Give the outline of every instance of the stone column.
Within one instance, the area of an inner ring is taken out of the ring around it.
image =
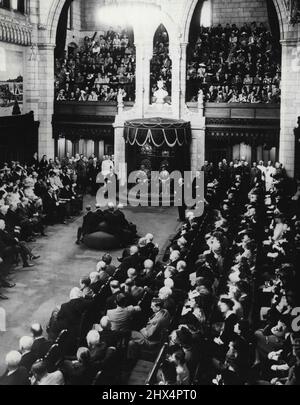
[[[294,156],[295,140],[293,131],[297,122],[297,118],[300,114],[300,40],[285,40],[281,42],[282,44],[282,84],[281,107],[281,122],[280,145],[280,153],[279,160],[285,167],[290,176],[294,176],[295,161]]]
[[[193,171],[200,170],[204,163],[205,159],[205,129],[203,128],[201,129],[192,129],[191,155],[191,170]]]
[[[40,122],[39,137],[39,156],[46,154],[48,158],[54,158],[54,144],[52,126],[52,118],[54,111],[54,50],[55,46],[51,44],[41,44],[38,46],[39,52],[38,72],[39,76],[39,101],[38,118]]]
[[[174,118],[175,118],[179,119],[180,113],[180,79],[181,57],[181,50],[180,45],[171,45],[170,50],[170,57],[172,61],[172,106],[173,114]]]
[[[144,77],[143,79],[144,73],[144,49],[142,44],[141,43],[137,43],[135,44],[136,48],[136,92],[135,109],[137,114],[141,117],[143,116],[144,108]]]
[[[35,115],[35,120],[38,120],[39,106],[40,97],[39,92],[39,65],[38,67],[39,59],[39,54],[37,46],[33,45],[32,47],[27,47],[25,53],[25,58],[24,83],[24,112],[27,113],[33,110]]]
[[[180,46],[181,50],[180,51],[181,56],[180,59],[180,91],[179,95],[180,101],[179,99],[180,109],[180,115],[182,114],[185,108],[186,104],[186,77],[187,65],[186,67],[187,59],[187,43],[181,43]]]
[[[143,83],[144,95],[143,99],[144,111],[146,110],[150,103],[150,99],[152,96],[152,94],[150,94],[150,64],[153,54],[153,44],[150,42],[145,42],[143,48],[144,59],[143,60]]]
[[[124,136],[124,123],[119,122],[114,125],[114,144],[115,166],[115,171],[119,176],[119,178],[122,185],[126,181],[127,175],[127,171],[125,170],[126,156],[126,148]]]

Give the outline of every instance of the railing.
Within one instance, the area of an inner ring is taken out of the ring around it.
[[[204,113],[207,118],[213,118],[236,119],[273,119],[280,120],[280,104],[262,104],[240,103],[204,103]],[[196,112],[198,111],[198,103],[187,103],[187,106],[191,111]]]
[[[54,107],[54,115],[62,115],[85,116],[116,116],[118,112],[117,102],[88,102],[90,101],[82,102],[76,102],[62,101],[60,102],[56,101]],[[132,108],[135,102],[124,102],[124,111]]]

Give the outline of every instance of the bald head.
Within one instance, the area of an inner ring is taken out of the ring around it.
[[[30,351],[33,345],[34,341],[33,337],[25,336],[21,338],[19,342],[19,347],[20,351],[22,354]]]
[[[144,268],[147,270],[152,270],[154,266],[154,262],[151,260],[149,259],[145,261],[144,264]]]
[[[130,268],[127,272],[128,278],[132,280],[136,278],[137,276],[137,272],[134,268]]]
[[[105,316],[101,318],[100,322],[100,326],[102,330],[111,330],[111,322],[107,316]]]
[[[134,245],[130,247],[130,255],[132,255],[137,254],[139,250],[137,246],[135,245]]]
[[[6,355],[5,362],[7,366],[8,371],[13,371],[17,369],[18,368],[22,358],[21,354],[17,351],[11,351]]]
[[[96,346],[100,341],[100,336],[98,332],[94,330],[92,330],[87,334],[86,341],[87,339],[87,344],[89,348],[92,347]]]

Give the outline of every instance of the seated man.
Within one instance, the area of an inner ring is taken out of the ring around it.
[[[116,271],[116,267],[113,265],[112,264],[112,256],[109,254],[107,253],[103,255],[102,260],[106,265],[105,272],[111,277],[113,277]]]
[[[95,370],[91,363],[91,357],[89,349],[81,347],[77,350],[76,359],[75,361],[65,360],[60,367],[63,372],[67,385],[71,385],[75,386],[80,385],[84,386],[91,385],[93,379],[95,375]]]
[[[64,203],[58,199],[56,192],[53,188],[49,188],[47,193],[42,197],[43,199],[43,205],[45,213],[50,224],[60,223],[65,224],[66,212],[66,208]]]
[[[27,336],[25,336],[20,339],[19,344],[19,350],[22,356],[20,364],[21,367],[25,367],[25,368],[28,372],[28,374],[31,370],[32,365],[33,365],[36,360],[36,355],[32,352],[32,348],[34,341],[33,337]]]
[[[4,261],[1,256],[0,259],[0,288],[2,287],[7,288],[11,288],[15,287],[15,284],[10,283],[6,278],[7,272],[6,267],[4,263]],[[9,298],[3,294],[0,291],[0,300],[6,300]],[[0,254],[2,254],[1,251]]]
[[[79,244],[81,243],[84,236],[93,233],[95,229],[95,217],[93,211],[92,213],[92,208],[89,204],[86,208],[86,213],[83,218],[83,222],[82,227],[79,228],[77,234],[77,238],[76,243]]]
[[[124,332],[131,330],[131,324],[134,314],[141,311],[141,308],[138,306],[128,306],[129,302],[128,298],[124,293],[119,293],[116,299],[117,308],[107,311],[107,316],[111,323],[113,331],[117,331]]]
[[[154,267],[154,263],[152,260],[148,259],[144,261],[144,268],[141,272],[136,281],[136,284],[140,286],[145,287],[154,288],[154,282],[155,274]]]
[[[140,347],[150,347],[161,341],[164,330],[168,328],[170,324],[170,315],[168,311],[163,308],[164,303],[161,299],[154,298],[151,304],[151,308],[154,314],[149,320],[147,324],[144,328],[139,331],[133,331],[131,335],[131,339],[129,343],[128,350],[128,359],[134,359],[138,357],[138,352]]]
[[[30,254],[30,252],[24,243],[19,241],[19,240],[6,230],[6,223],[2,220],[0,220],[0,249],[3,259],[10,257],[11,258],[18,254],[21,256],[23,263],[23,268],[28,268],[33,266],[33,264],[29,264],[28,259],[30,255],[32,259],[36,258]]]
[[[4,374],[0,379],[0,386],[8,385],[13,386],[17,386],[30,385],[29,375],[25,367],[21,367],[20,364],[22,357],[20,353],[16,351],[11,351],[13,352],[8,353],[6,357],[5,361],[7,368],[6,372]]]
[[[127,335],[128,337],[128,332],[123,332],[113,331],[111,322],[107,316],[103,316],[100,321],[100,325],[94,325],[94,329],[98,331],[100,335],[100,338],[101,342],[105,342],[106,343],[108,347],[113,347],[117,348],[122,339],[124,339]]]
[[[113,203],[108,203],[108,209],[104,213],[105,220],[109,226],[109,231],[110,233],[119,237],[123,245],[125,246],[133,240],[136,236],[136,227],[132,224],[127,221],[124,214],[121,210],[123,205],[119,205],[116,210]]]
[[[44,357],[48,352],[51,346],[51,342],[46,339],[43,335],[43,329],[41,325],[39,324],[32,324],[30,330],[34,341],[31,348],[31,352],[34,356],[36,361]]]
[[[26,198],[22,198],[21,203],[19,203],[16,211],[16,215],[18,215],[19,221],[20,226],[25,237],[29,237],[34,236],[35,233],[39,233],[41,236],[45,236],[45,231],[41,219],[38,214],[31,212],[29,200]]]
[[[62,305],[57,315],[55,330],[58,335],[62,330],[67,329],[70,331],[70,342],[68,347],[71,349],[72,345],[76,343],[76,339],[78,336],[80,329],[80,322],[82,317],[84,313],[90,309],[93,304],[92,300],[88,298],[84,298],[82,293],[79,288],[74,287],[70,294],[70,301]]]
[[[93,366],[97,371],[110,369],[114,373],[113,362],[116,357],[116,349],[113,345],[109,345],[96,330],[91,330],[88,334],[86,339],[88,347],[90,352],[91,362]]]

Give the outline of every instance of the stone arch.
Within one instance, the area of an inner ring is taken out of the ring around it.
[[[182,24],[181,24],[183,32],[182,33],[183,42],[188,43],[190,27],[193,15],[198,4],[199,0],[188,0],[186,4],[183,14],[182,20]],[[273,0],[277,13],[279,21],[280,29],[281,39],[284,39],[286,32],[288,28],[288,13],[285,0]]]
[[[154,28],[152,35],[154,37],[158,27],[161,25],[163,25],[168,33],[170,45],[175,44],[178,42],[178,38],[180,33],[173,19],[165,12],[161,10],[161,17],[159,23]]]
[[[49,43],[55,45],[56,37],[56,33],[59,19],[64,5],[66,0],[53,0],[49,13],[47,21],[47,28],[49,32]]]
[[[47,20],[47,25],[49,43],[54,45],[55,43],[57,27],[60,15],[61,15],[62,9],[64,5],[66,0],[53,0],[50,8]],[[170,43],[177,43],[180,33],[180,31],[178,27],[175,23],[172,17],[165,11],[159,8],[161,13],[161,18],[159,23],[163,24],[166,28],[169,34]],[[134,37],[137,38],[138,32],[134,32]],[[155,27],[153,33],[154,36],[157,27]]]

